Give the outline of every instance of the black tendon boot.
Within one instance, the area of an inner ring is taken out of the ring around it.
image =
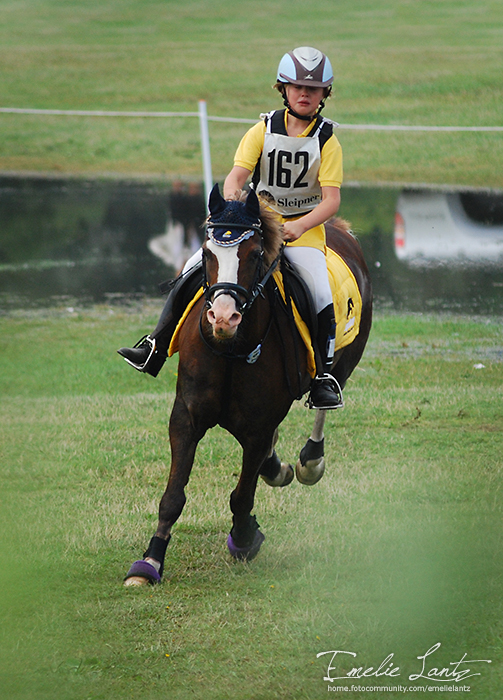
[[[201,265],[199,264],[170,283],[171,289],[156,327],[152,333],[140,339],[132,348],[124,347],[117,351],[128,363],[140,372],[145,372],[156,378],[166,360],[171,339],[178,323],[186,307],[201,285]]]
[[[343,407],[342,391],[338,382],[329,372],[333,359],[335,344],[335,329],[336,329],[333,306],[332,303],[318,314],[318,327],[316,360],[317,368],[317,375],[312,381],[308,404],[310,408],[327,410]]]

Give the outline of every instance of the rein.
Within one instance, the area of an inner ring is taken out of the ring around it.
[[[276,311],[276,304],[278,297],[278,290],[275,286],[274,291],[269,288],[270,304],[270,315],[266,330],[261,339],[254,349],[247,353],[236,353],[233,349],[236,343],[235,337],[229,350],[219,351],[208,340],[203,333],[202,320],[204,311],[211,303],[211,296],[215,289],[222,294],[227,293],[231,295],[239,305],[242,315],[249,310],[259,295],[265,298],[263,293],[266,286],[283,257],[284,243],[278,254],[260,281],[260,264],[263,258],[263,249],[258,263],[253,284],[248,290],[240,285],[229,283],[224,283],[212,285],[208,284],[205,264],[203,261],[203,288],[205,293],[206,303],[199,317],[199,333],[203,342],[214,355],[230,360],[243,359],[249,364],[254,364],[260,357],[263,345],[270,331],[274,320],[277,326],[282,347],[282,357],[286,358],[286,351],[285,342],[279,329]],[[299,352],[296,339],[296,332],[294,316],[286,278],[283,274],[285,289],[286,302],[282,307],[285,311],[289,321],[291,332],[291,336],[294,342],[295,363],[298,387],[296,391],[292,386],[285,360],[284,367],[289,394],[294,399],[299,399],[303,396]],[[246,300],[243,304],[236,294],[241,294]]]

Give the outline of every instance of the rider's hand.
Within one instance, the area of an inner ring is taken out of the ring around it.
[[[299,220],[285,222],[281,227],[283,239],[286,242],[291,242],[299,239],[305,232],[305,228],[300,218]]]

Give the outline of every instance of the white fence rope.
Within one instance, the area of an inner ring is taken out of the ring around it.
[[[15,114],[61,116],[110,117],[143,118],[180,118],[195,117],[200,118],[200,112],[172,112],[126,111],[104,111],[41,109],[19,108],[0,108],[0,114]],[[503,126],[442,126],[398,125],[354,124],[338,124],[338,128],[342,129],[351,130],[398,131],[454,132],[503,132]],[[258,123],[259,119],[252,119],[212,116],[207,115],[207,121],[218,122],[252,124]]]

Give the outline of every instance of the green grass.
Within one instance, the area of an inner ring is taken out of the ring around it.
[[[330,413],[327,423],[327,472],[320,483],[312,488],[295,483],[280,491],[259,484],[255,511],[267,538],[258,557],[250,565],[231,562],[224,543],[231,524],[228,499],[239,472],[240,451],[233,438],[216,428],[201,442],[188,491],[188,502],[169,547],[164,583],[154,589],[134,590],[122,587],[122,578],[130,563],[141,554],[155,528],[157,508],[169,467],[167,424],[176,378],[176,357],[156,380],[132,371],[116,355],[114,349],[143,333],[158,316],[155,303],[140,310],[100,307],[70,312],[62,308],[0,318],[1,362],[0,575],[0,685],[5,696],[16,700],[163,698],[316,700],[327,695],[326,660],[315,655],[334,648],[356,652],[358,665],[377,666],[390,652],[401,669],[400,684],[421,668],[417,657],[441,641],[436,666],[457,662],[466,651],[468,659],[492,659],[492,664],[472,665],[471,698],[491,700],[499,695],[502,682],[502,585],[501,488],[503,409],[501,397],[503,328],[499,320],[409,315],[377,315],[367,352],[346,389],[346,410]],[[297,402],[282,426],[279,453],[293,462],[310,429],[313,415]],[[347,673],[351,659],[339,665]],[[390,679],[371,679],[372,686]],[[353,692],[354,699],[370,694]]]
[[[501,125],[502,21],[498,0],[442,0],[415,2],[404,0],[318,2],[306,12],[302,3],[243,0],[238,6],[228,0],[179,2],[165,1],[28,0],[21,2],[3,1],[0,23],[1,106],[97,110],[197,111],[197,100],[206,99],[210,115],[256,118],[260,112],[282,105],[271,89],[280,55],[297,45],[314,44],[330,54],[336,75],[334,98],[327,104],[326,115],[342,123],[481,126]],[[99,174],[110,173],[201,177],[199,130],[197,119],[102,119],[0,115],[2,130],[0,170]],[[422,182],[501,187],[502,138],[500,133],[388,133],[339,131],[344,151],[346,181]],[[210,124],[214,178],[227,173],[244,125]]]

